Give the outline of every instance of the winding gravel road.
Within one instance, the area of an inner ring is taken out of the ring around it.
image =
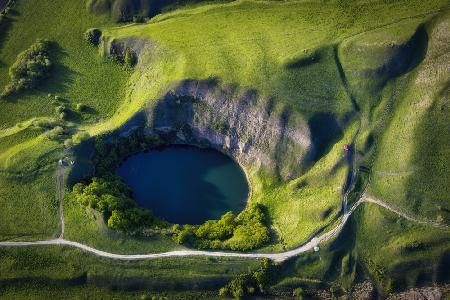
[[[84,244],[64,239],[64,214],[62,202],[63,198],[63,190],[65,166],[64,163],[58,166],[57,171],[57,195],[59,204],[60,232],[59,238],[49,240],[22,242],[18,241],[16,242],[8,241],[0,242],[0,247],[17,247],[34,246],[57,245],[74,247],[104,258],[123,260],[135,260],[152,259],[172,257],[204,256],[215,257],[232,257],[256,259],[267,258],[277,262],[282,262],[288,259],[312,250],[321,243],[325,242],[329,240],[340,232],[353,212],[355,211],[358,206],[365,202],[374,203],[408,220],[419,224],[432,226],[438,228],[448,230],[450,226],[429,221],[418,220],[390,206],[380,199],[374,197],[367,194],[367,186],[357,202],[348,210],[344,204],[343,210],[343,214],[338,224],[333,228],[327,232],[313,238],[306,243],[298,247],[288,251],[276,253],[249,253],[216,251],[184,250],[180,250],[158,253],[128,255],[124,254],[116,254],[107,252],[93,248]],[[346,196],[344,193],[343,200],[346,205]],[[352,176],[353,181],[356,176]]]
[[[232,252],[210,251],[188,250],[181,250],[159,253],[131,255],[115,254],[99,250],[77,242],[66,240],[62,238],[41,241],[27,242],[0,242],[0,247],[42,246],[40,245],[58,245],[75,247],[98,256],[112,259],[125,260],[133,260],[152,259],[172,257],[204,256],[215,257],[229,257],[250,258],[254,259],[267,258],[277,262],[282,262],[290,258],[294,257],[311,250],[316,246],[330,239],[339,233],[351,215],[356,209],[360,205],[365,202],[370,202],[381,206],[409,220],[420,224],[433,226],[444,229],[449,229],[449,226],[426,221],[417,220],[392,208],[381,200],[363,194],[363,196],[354,204],[350,210],[343,215],[340,221],[334,228],[327,232],[312,239],[305,244],[294,249],[288,251],[277,253],[246,253]]]
[[[368,202],[376,204],[408,220],[419,224],[432,226],[433,227],[441,229],[450,229],[450,226],[445,224],[438,223],[433,221],[416,219],[412,217],[407,215],[406,213],[402,212],[398,209],[394,208],[383,201],[382,200],[370,195],[366,195],[364,199],[365,202]]]

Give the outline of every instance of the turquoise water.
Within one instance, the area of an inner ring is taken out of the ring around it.
[[[203,149],[195,147],[174,145],[133,155],[122,163],[116,172],[132,189],[134,198],[140,206],[151,209],[157,215],[172,223],[185,224],[200,224],[206,220],[217,219],[227,211],[240,212],[245,206],[249,190],[245,174],[238,164],[224,154],[211,149]]]

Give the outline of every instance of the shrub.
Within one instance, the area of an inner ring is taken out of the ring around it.
[[[64,146],[67,148],[69,148],[73,146],[73,142],[72,139],[66,139],[64,142]]]
[[[299,287],[300,288],[296,288],[293,290],[293,294],[292,292],[293,297],[297,297],[295,298],[300,300],[303,299],[303,289]]]
[[[144,16],[138,15],[137,16],[133,16],[133,22],[136,23],[144,23],[145,21],[145,20]]]
[[[90,28],[84,33],[84,37],[87,42],[94,46],[98,46],[100,42],[100,40],[102,33],[99,29],[95,28]]]
[[[52,140],[56,140],[60,139],[65,135],[65,131],[63,127],[59,126],[56,126],[46,134],[47,139]]]
[[[75,134],[72,138],[73,143],[76,144],[80,143],[88,139],[89,139],[90,135],[86,132],[82,132]]]
[[[130,70],[131,69],[135,66],[136,62],[136,56],[131,50],[127,48],[125,51],[124,57],[123,61],[125,68]]]
[[[88,107],[84,104],[80,103],[79,102],[76,106],[76,110],[79,112],[81,112],[86,111]]]
[[[104,178],[93,177],[89,184],[78,183],[73,186],[72,191],[77,202],[82,205],[97,210],[103,214],[107,220],[108,227],[113,230],[119,231],[130,234],[136,234],[141,233],[143,229],[156,223],[151,212],[145,209],[137,208],[131,198],[131,193],[129,188],[123,183],[119,177],[110,174]]]
[[[152,226],[152,216],[145,209],[139,208],[130,208],[132,209],[120,210],[113,210],[111,216],[108,220],[108,226],[110,229],[120,231],[126,233],[135,234],[141,229],[148,226]]]
[[[222,240],[230,237],[233,233],[235,226],[234,216],[232,212],[228,212],[222,216],[220,220],[216,221],[210,220],[199,226],[195,232],[196,236],[201,239],[218,240]]]
[[[49,56],[50,42],[46,40],[37,40],[30,48],[20,53],[15,62],[9,69],[9,73],[11,81],[5,88],[1,96],[5,97],[23,90],[34,88],[44,78],[48,76],[52,65]]]
[[[66,113],[70,110],[69,109],[66,105],[63,104],[58,106],[55,109],[56,113],[60,114],[62,113]]]
[[[180,244],[187,244],[202,249],[206,248],[239,250],[244,251],[254,249],[262,246],[270,241],[270,232],[267,223],[267,217],[264,208],[261,204],[254,204],[250,206],[236,218],[231,212],[227,212],[217,221],[211,220],[207,221],[203,224],[194,227],[190,226],[189,227],[183,226],[182,229],[177,228],[172,232],[174,233],[173,240]]]
[[[33,122],[33,126],[45,129],[51,129],[55,127],[56,126],[61,126],[63,122],[59,121],[61,120],[53,119],[44,119],[42,120],[34,120]]]
[[[274,272],[274,267],[271,262],[271,261],[267,259],[263,259],[260,267],[256,271],[245,274],[239,274],[234,278],[226,285],[219,290],[219,296],[230,296],[236,298],[241,298],[245,296],[253,295],[257,293],[264,293],[266,286],[270,283],[271,277]]]

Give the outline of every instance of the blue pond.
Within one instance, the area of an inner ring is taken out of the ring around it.
[[[245,206],[249,190],[245,174],[238,164],[224,154],[212,149],[206,149],[190,146],[173,145],[136,154],[130,157],[122,163],[116,172],[132,189],[134,198],[141,207],[149,208],[158,216],[172,223],[185,224],[200,224],[206,220],[217,219],[227,211],[240,212]]]

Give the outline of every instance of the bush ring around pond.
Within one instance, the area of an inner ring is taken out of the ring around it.
[[[146,135],[143,130],[135,130],[127,136],[112,134],[96,137],[94,142],[95,154],[92,160],[95,167],[95,175],[87,178],[73,185],[72,192],[73,198],[82,206],[91,208],[102,213],[109,228],[128,235],[141,236],[151,235],[156,232],[171,235],[177,243],[201,249],[224,249],[244,251],[258,248],[270,242],[270,227],[268,213],[263,205],[255,203],[248,204],[242,212],[236,215],[235,212],[229,211],[216,215],[215,220],[209,220],[197,225],[188,224],[184,225],[170,223],[155,215],[151,210],[139,207],[133,197],[132,191],[114,171],[126,159],[133,155],[146,151],[152,151],[176,144],[176,139],[172,133]],[[246,185],[248,184],[248,178],[244,170],[239,167]],[[250,195],[247,185],[246,197]],[[84,143],[92,142],[93,138]]]

